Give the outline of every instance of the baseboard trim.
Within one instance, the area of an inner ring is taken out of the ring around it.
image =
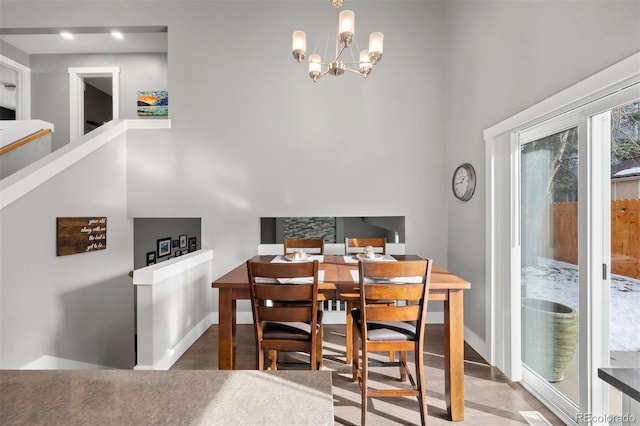
[[[493,365],[493,361],[491,358],[491,351],[489,346],[485,340],[481,338],[467,327],[465,325],[464,330],[464,339],[466,343],[470,346],[485,360],[491,365]]]
[[[22,370],[94,370],[113,369],[110,367],[94,364],[52,356],[45,355],[21,367]]]
[[[217,321],[217,313],[210,313],[190,330],[185,335],[175,346],[166,350],[164,356],[153,365],[139,365],[134,366],[134,370],[168,370],[197,340],[209,327]]]

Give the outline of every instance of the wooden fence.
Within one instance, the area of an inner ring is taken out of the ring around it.
[[[611,202],[611,267],[612,273],[634,278],[640,279],[640,199],[629,199],[625,200],[615,200]],[[554,203],[551,208],[551,236],[555,259],[574,264],[578,264],[578,239],[577,202]]]

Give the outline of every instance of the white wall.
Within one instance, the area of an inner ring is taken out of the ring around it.
[[[45,355],[98,365],[120,368],[132,368],[134,364],[134,323],[133,284],[128,274],[133,264],[133,225],[126,213],[126,140],[121,136],[0,210],[0,259],[0,368],[18,368]],[[107,216],[107,250],[56,257],[56,218],[66,216]]]
[[[490,349],[481,345],[488,339],[490,323],[489,299],[490,283],[485,283],[485,150],[483,139],[484,129],[631,55],[640,50],[640,1],[447,1],[446,19],[448,150],[447,172],[450,176],[457,164],[470,161],[475,167],[478,177],[478,188],[472,200],[466,203],[457,201],[451,194],[448,199],[449,224],[448,235],[448,260],[450,268],[471,281],[473,287],[465,295],[465,313],[466,337],[487,357]]]

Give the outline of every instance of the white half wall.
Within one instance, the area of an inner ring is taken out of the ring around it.
[[[212,250],[199,250],[188,254],[153,265],[135,270],[133,280],[136,291],[137,306],[136,311],[137,359],[135,369],[146,370],[165,370],[170,368],[180,357],[206,330],[214,321],[213,292],[211,288],[212,277],[211,270],[213,254]]]

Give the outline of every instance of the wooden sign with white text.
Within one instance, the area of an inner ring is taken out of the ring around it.
[[[57,255],[61,256],[106,249],[107,245],[107,217],[59,217],[57,220]]]

